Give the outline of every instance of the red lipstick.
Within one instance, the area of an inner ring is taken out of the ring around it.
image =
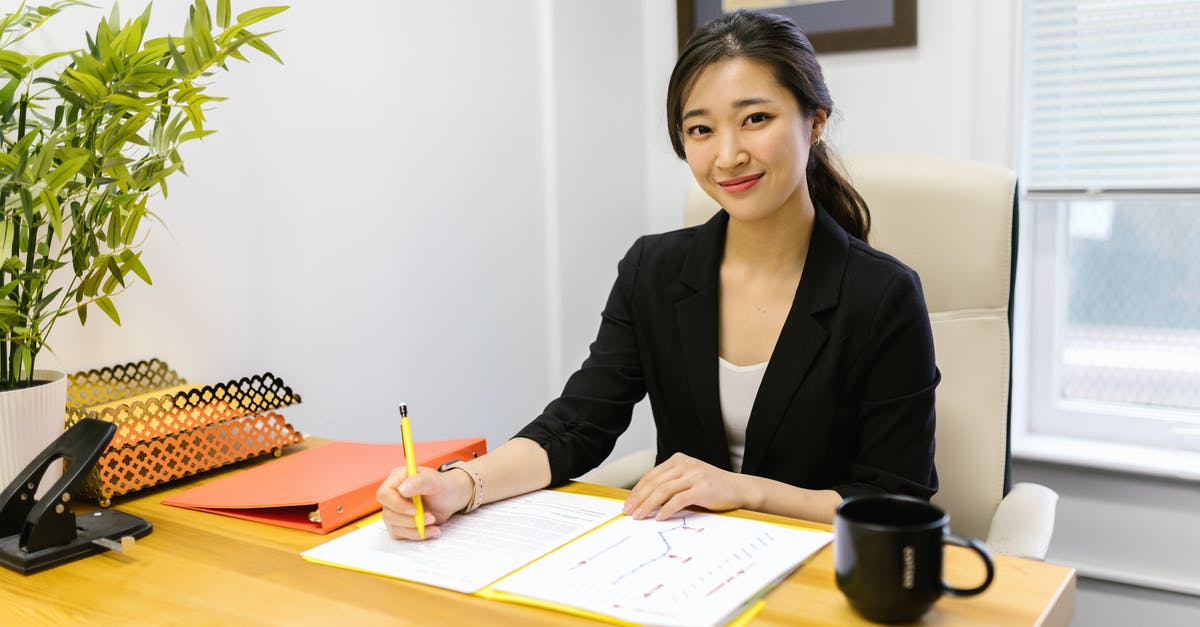
[[[727,192],[736,193],[744,192],[752,187],[762,178],[763,173],[734,178],[717,183]]]

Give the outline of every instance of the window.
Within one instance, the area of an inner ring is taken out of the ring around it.
[[[1033,221],[1033,251],[1021,251],[1031,259],[1032,295],[1029,400],[1031,433],[1200,451],[1200,3],[1193,0],[1028,0],[1024,3],[1022,77],[1022,214]]]

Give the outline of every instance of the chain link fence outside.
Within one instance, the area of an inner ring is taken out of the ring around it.
[[[1059,349],[1062,398],[1171,409],[1200,410],[1200,199],[1164,199],[1061,201],[1067,210],[1065,288],[1065,321]]]

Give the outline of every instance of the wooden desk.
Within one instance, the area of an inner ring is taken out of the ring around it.
[[[127,555],[109,552],[26,577],[0,567],[0,624],[25,625],[108,624],[365,625],[582,625],[594,622],[550,611],[497,602],[412,583],[304,562],[299,553],[348,531],[344,529],[326,536],[161,505],[165,496],[221,475],[219,471],[116,501],[114,507],[150,520],[156,528]],[[995,581],[986,593],[969,599],[943,598],[920,624],[1068,625],[1073,614],[1075,574],[1072,568],[997,555]],[[767,596],[767,607],[753,620],[752,625],[868,625],[851,610],[835,586],[831,547],[826,547]],[[947,559],[947,579],[962,586],[981,579],[982,570],[975,555],[951,546]],[[573,484],[565,489],[588,494],[621,496],[625,491],[587,484]],[[749,512],[738,512],[746,517],[770,520],[788,519]],[[257,459],[234,467],[243,468],[267,461]],[[324,442],[314,439],[291,450]]]

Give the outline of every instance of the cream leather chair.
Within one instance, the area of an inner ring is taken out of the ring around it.
[[[950,513],[953,532],[983,539],[997,552],[1044,560],[1052,534],[1057,494],[1042,485],[1023,483],[1008,489],[1010,385],[1010,293],[1014,254],[1014,175],[1006,169],[972,162],[911,155],[883,156],[851,156],[844,160],[846,172],[870,208],[872,220],[870,243],[914,268],[921,277],[934,335],[937,362],[943,377],[937,391],[936,463],[941,487],[932,500]],[[654,462],[654,451],[644,449],[581,477],[588,481],[628,487]],[[718,208],[694,181],[688,192],[685,219],[689,225],[704,221]]]

